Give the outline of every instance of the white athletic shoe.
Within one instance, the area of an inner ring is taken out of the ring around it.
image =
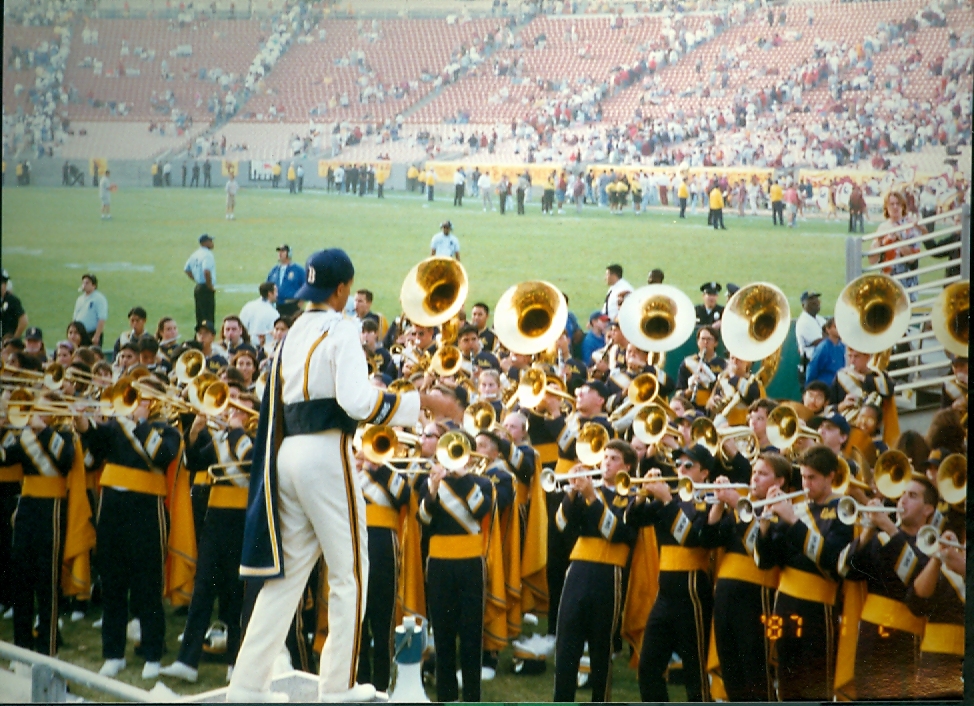
[[[72,611],[70,618],[71,622],[78,622],[84,619],[85,613],[81,611]]]
[[[285,703],[289,701],[288,694],[284,692],[264,691],[251,690],[246,688],[230,686],[226,692],[226,703]]]
[[[124,658],[120,659],[107,659],[99,671],[99,674],[103,676],[114,677],[127,666],[126,660]]]
[[[376,698],[377,692],[374,686],[370,684],[357,684],[350,689],[339,692],[323,693],[319,693],[319,702],[332,703],[361,703],[373,701]]]
[[[142,679],[157,679],[160,674],[161,663],[157,661],[153,662],[145,662],[141,675]]]
[[[198,670],[180,661],[177,661],[172,664],[158,670],[160,675],[178,678],[191,683],[195,683],[198,678]]]

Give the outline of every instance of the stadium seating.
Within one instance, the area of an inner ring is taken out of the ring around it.
[[[29,67],[23,62],[20,63],[21,69],[16,69],[12,62],[13,48],[16,47],[21,50],[34,50],[44,42],[61,43],[52,26],[32,26],[10,25],[4,27],[3,38],[3,111],[8,114],[16,113],[19,107],[27,113],[33,112],[27,92],[35,85],[35,68]],[[21,88],[17,89],[18,84]]]
[[[149,133],[149,123],[124,121],[95,121],[91,122],[73,122],[70,129],[75,133],[58,152],[58,156],[65,159],[101,158],[110,160],[117,159],[143,159],[156,156],[169,150],[176,151],[186,146],[187,142],[203,132],[206,126],[201,124],[182,135],[170,134],[162,137],[158,132]]]

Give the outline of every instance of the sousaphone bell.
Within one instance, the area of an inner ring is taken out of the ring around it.
[[[931,323],[934,335],[946,351],[956,356],[966,357],[969,353],[970,280],[965,280],[946,286],[934,302],[931,317]]]
[[[760,282],[744,286],[731,297],[721,317],[721,335],[723,343],[730,353],[741,360],[753,362],[762,360],[779,349],[788,335],[791,320],[789,303],[783,292],[773,284]]]
[[[695,312],[693,304],[687,295],[677,288],[669,285],[654,284],[640,287],[628,295],[620,308],[618,318],[620,329],[630,343],[640,350],[658,353],[674,350],[680,346],[692,335],[695,322]]]
[[[503,345],[512,352],[524,355],[534,355],[551,347],[564,332],[568,314],[568,308],[563,294],[558,288],[547,282],[538,280],[523,282],[506,290],[499,299],[494,313],[494,330]]]
[[[886,274],[863,274],[848,284],[841,292],[835,306],[834,315],[837,330],[847,347],[866,354],[875,354],[886,350],[899,341],[908,328],[910,320],[910,302],[904,285]]]
[[[465,268],[454,258],[434,256],[423,260],[411,269],[404,280],[400,294],[402,309],[408,319],[415,324],[426,327],[438,326],[453,318],[461,309],[468,293],[468,280]]]

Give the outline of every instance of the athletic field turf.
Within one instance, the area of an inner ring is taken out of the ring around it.
[[[314,250],[335,245],[349,251],[357,270],[355,285],[375,292],[374,308],[391,319],[399,313],[398,295],[405,273],[428,253],[430,239],[444,219],[452,220],[470,280],[469,304],[482,299],[492,307],[506,288],[525,279],[547,279],[563,289],[583,326],[590,312],[602,304],[605,295],[604,270],[609,263],[619,262],[633,286],[644,285],[647,271],[658,266],[666,272],[666,283],[681,287],[695,303],[700,301],[699,284],[712,280],[742,284],[761,280],[778,284],[790,299],[793,317],[800,313],[799,296],[806,288],[823,292],[823,312],[830,312],[844,281],[846,224],[813,217],[794,228],[772,227],[770,214],[743,218],[725,209],[726,232],[707,227],[705,209],[680,221],[674,208],[613,216],[605,209],[586,206],[580,218],[569,208],[564,215],[542,216],[537,199],[527,205],[527,215],[484,213],[478,200],[468,197],[463,208],[452,207],[452,197],[440,197],[430,205],[419,194],[389,193],[384,200],[312,192],[291,196],[283,189],[243,189],[238,196],[236,221],[224,219],[224,193],[217,189],[121,189],[113,195],[112,220],[100,220],[97,191],[91,188],[4,188],[2,212],[2,260],[33,324],[42,327],[48,347],[64,336],[83,272],[94,272],[110,305],[106,336],[109,345],[127,326],[126,313],[135,304],[146,307],[150,331],[164,314],[176,317],[183,339],[191,335],[194,322],[193,285],[182,271],[202,232],[214,236],[217,267],[216,318],[239,311],[276,262],[275,246],[289,243],[299,264]]]

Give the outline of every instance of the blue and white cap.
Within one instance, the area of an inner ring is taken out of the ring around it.
[[[316,251],[308,259],[306,263],[306,283],[297,291],[295,298],[313,303],[320,303],[326,301],[334,292],[339,284],[351,281],[354,277],[354,267],[348,255],[342,250],[338,248]]]

